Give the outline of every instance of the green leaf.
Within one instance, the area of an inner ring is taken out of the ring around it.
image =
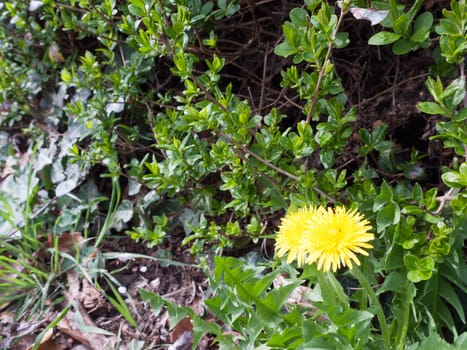
[[[455,342],[456,348],[458,350],[467,349],[467,332],[465,332],[457,338]]]
[[[398,223],[400,219],[400,209],[396,202],[391,202],[385,206],[378,212],[376,217],[377,229],[378,233],[382,232],[385,228]]]
[[[401,36],[402,35],[391,32],[382,31],[382,32],[377,33],[370,38],[368,42],[369,45],[386,45],[391,44],[395,42],[401,38]]]
[[[293,23],[298,26],[301,27],[306,27],[309,23],[307,11],[301,8],[293,8],[290,13],[290,17]]]
[[[107,297],[110,302],[120,313],[133,327],[138,328],[138,324],[137,323],[131,314],[131,313],[126,303],[123,299],[119,292],[117,290],[113,285],[111,281],[106,278],[108,285],[111,289],[115,297],[115,298],[110,296],[110,293],[107,293]]]
[[[467,174],[462,174],[458,172],[454,171],[450,171],[445,173],[441,176],[444,183],[453,188],[460,188],[467,187]]]
[[[338,32],[335,39],[335,46],[337,49],[342,48],[343,48],[349,44],[350,42],[349,37],[349,33],[347,32]]]
[[[436,78],[436,80],[430,77],[429,76],[425,83],[426,86],[428,90],[432,96],[437,102],[441,102],[441,98],[440,97],[443,92],[443,86],[441,81],[439,77]]]
[[[278,313],[284,305],[290,295],[300,284],[300,282],[295,282],[283,286],[278,288],[275,288],[270,292],[266,296],[263,301],[263,304],[270,309]]]
[[[462,121],[467,120],[467,107],[464,107],[452,118],[453,120],[458,122]]]
[[[128,5],[128,9],[130,13],[136,16],[142,17],[146,16],[146,12],[144,6],[142,7],[137,6],[133,4],[129,4],[131,5]]]
[[[436,333],[432,333],[429,337],[425,338],[417,349],[418,350],[446,350],[453,349],[453,347],[451,346],[445,341]]]
[[[433,17],[432,13],[428,12],[423,12],[425,13],[420,14],[415,21],[414,26],[414,31],[417,31],[422,29],[425,30],[430,30],[432,26],[433,22]]]
[[[452,36],[458,35],[461,31],[461,29],[458,24],[448,19],[442,18],[444,19],[440,19],[439,26],[438,24],[435,28],[436,33],[440,34],[441,35],[454,35]]]
[[[384,206],[393,199],[393,193],[391,187],[384,181],[381,186],[381,190],[379,194],[376,197],[373,204],[373,209],[372,207],[373,212],[377,212]]]
[[[404,256],[404,263],[408,270],[416,270],[418,265],[417,266],[418,259],[416,256],[411,254],[408,254]]]
[[[333,319],[333,321],[337,326],[344,327],[350,327],[354,326],[359,323],[363,322],[367,322],[371,320],[375,315],[367,311],[361,310],[348,309],[345,312],[337,314]]]
[[[464,97],[466,92],[465,87],[465,79],[461,77],[452,81],[442,93],[440,96],[440,99],[444,100],[448,97],[452,96],[452,101],[451,103],[453,107],[456,107],[462,101]]]
[[[418,267],[423,270],[427,271],[431,271],[434,269],[435,263],[433,258],[428,256],[423,258],[418,261]]]
[[[280,43],[280,44],[276,46],[274,51],[276,55],[284,57],[287,57],[296,53],[297,51],[297,49],[291,46],[289,42],[285,41],[287,42]]]
[[[435,264],[434,260],[431,256],[420,258],[412,254],[406,254],[404,257],[404,264],[408,270],[407,277],[410,281],[415,283],[419,282],[423,280],[427,280],[431,278],[434,268]]]
[[[464,324],[465,322],[465,312],[462,304],[459,298],[459,296],[452,287],[450,283],[446,282],[447,283],[443,283],[441,288],[439,289],[441,297],[449,303],[456,311],[459,317]]]
[[[410,52],[414,47],[410,41],[404,38],[402,38],[396,42],[393,46],[392,48],[392,52],[396,55],[404,55]]]
[[[411,270],[407,273],[407,277],[409,281],[416,283],[421,281],[430,279],[432,275],[432,272],[428,271],[416,270]]]
[[[389,291],[401,294],[404,293],[406,286],[405,286],[407,282],[406,276],[400,272],[396,271],[393,271],[386,277],[382,286],[377,290],[377,294],[381,294],[385,292]]]
[[[412,19],[409,19],[408,14],[404,13],[401,13],[398,17],[394,18],[392,18],[393,20],[393,30],[397,33],[399,33],[404,36],[407,36],[410,26]]]
[[[416,20],[414,24],[414,31],[410,39],[413,42],[417,43],[421,43],[427,40],[429,36],[432,24],[433,24],[433,16],[430,12],[426,12],[419,15]]]
[[[434,102],[419,102],[416,106],[421,112],[432,115],[445,115],[447,111],[441,106],[438,103]]]
[[[436,199],[438,193],[438,189],[437,188],[433,188],[425,192],[425,205],[427,209],[431,211],[432,210],[437,207],[438,203]]]
[[[156,315],[160,313],[160,311],[164,305],[164,301],[163,298],[156,294],[152,292],[145,290],[139,289],[139,293],[143,302],[150,302],[151,306],[151,307],[154,311],[155,316]]]

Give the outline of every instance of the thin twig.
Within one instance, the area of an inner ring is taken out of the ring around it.
[[[452,187],[449,191],[442,196],[436,198],[440,203],[440,204],[436,211],[433,212],[435,215],[440,213],[444,207],[447,201],[449,201],[453,199],[452,192],[453,194],[454,190]]]
[[[221,132],[219,134],[226,139],[231,143],[238,147],[244,152],[250,155],[255,158],[262,163],[267,166],[281,174],[286,176],[290,178],[295,181],[299,181],[299,177],[290,173],[283,169],[279,167],[278,167],[267,160],[258,155],[245,146],[235,140],[231,137]]]
[[[260,96],[259,107],[258,111],[259,113],[262,109],[264,97],[265,87],[266,74],[267,62],[269,51],[269,43],[267,43],[266,46],[266,48],[263,60],[263,68],[261,84],[261,89]]]
[[[331,36],[331,39],[328,45],[328,49],[322,66],[320,70],[317,83],[315,88],[310,106],[307,115],[306,119],[306,123],[309,124],[311,120],[312,113],[318,101],[318,95],[321,84],[323,79],[325,75],[326,64],[330,57],[332,52],[333,42],[338,32],[340,26],[346,13],[345,9],[342,9],[335,29]]]
[[[392,86],[373,96],[367,99],[365,99],[361,102],[353,106],[356,107],[360,107],[384,95],[389,92],[390,92],[398,87],[407,83],[412,80],[414,80],[426,77],[430,75],[429,73],[425,73],[418,75],[404,80]]]
[[[293,180],[298,182],[300,179],[298,176],[294,175],[279,167],[278,167],[267,160],[258,155],[245,146],[236,141],[232,138],[224,133],[220,132],[220,136],[224,137],[231,143],[238,147],[244,152],[250,155],[265,165],[269,167],[277,172],[290,178]],[[323,191],[317,187],[313,185],[313,190],[320,195],[324,197],[331,203],[336,203],[336,200]]]

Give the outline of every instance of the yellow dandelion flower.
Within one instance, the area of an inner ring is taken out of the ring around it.
[[[360,214],[355,210],[348,211],[343,207],[337,207],[334,209],[320,210],[318,215],[313,215],[302,227],[307,231],[302,234],[307,237],[307,244],[301,248],[305,251],[299,254],[306,255],[306,263],[312,264],[316,261],[318,270],[328,271],[332,268],[334,272],[343,265],[352,268],[352,262],[360,266],[360,263],[356,254],[369,255],[363,248],[373,248],[368,242],[374,239],[374,235],[368,231],[371,229],[370,223]]]
[[[317,213],[317,209],[314,207],[304,207],[295,212],[290,212],[282,219],[276,239],[275,247],[277,256],[280,257],[287,255],[287,263],[289,264],[296,260],[299,266],[303,265],[306,255],[304,248],[308,243],[308,221]]]

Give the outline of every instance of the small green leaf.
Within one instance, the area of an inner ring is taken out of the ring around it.
[[[393,46],[392,48],[392,52],[396,55],[404,55],[411,51],[414,47],[410,41],[404,38],[402,38],[396,42]]]
[[[409,281],[416,283],[421,281],[430,279],[432,274],[431,272],[427,272],[418,270],[411,270],[407,273],[407,277]]]
[[[407,280],[405,275],[397,271],[393,271],[386,277],[382,286],[377,290],[377,294],[381,294],[388,291],[399,293],[401,294],[404,293],[405,287]]]
[[[398,17],[394,18],[393,19],[393,28],[394,32],[399,33],[404,36],[407,36],[413,18],[409,18],[408,13],[401,13]]]
[[[421,112],[432,115],[444,115],[447,111],[441,106],[438,103],[434,102],[418,102],[417,107]]]
[[[425,205],[428,210],[434,210],[438,203],[436,199],[438,192],[437,188],[433,188],[425,192]]]
[[[374,201],[373,208],[373,212],[377,212],[378,211],[385,205],[393,199],[393,195],[391,187],[384,181],[381,186],[381,190],[379,194],[377,196]]]
[[[458,122],[463,121],[467,119],[467,107],[463,107],[453,118],[453,120]]]
[[[391,32],[382,31],[382,32],[377,33],[370,38],[368,42],[369,45],[386,45],[391,44],[395,42],[401,38],[401,36],[402,35]]]
[[[147,14],[146,13],[144,7],[139,7],[132,4],[130,4],[129,6],[128,4],[128,9],[131,14],[136,16],[143,17]]]
[[[454,171],[450,171],[443,174],[442,173],[442,178],[443,182],[447,184],[449,186],[455,188],[460,188],[467,187],[467,163],[463,163],[459,169],[459,172]]]
[[[437,102],[441,102],[441,98],[440,97],[443,92],[443,86],[441,81],[439,77],[436,78],[436,80],[430,77],[429,76],[425,83],[426,86],[428,90],[432,96]]]
[[[414,26],[414,31],[421,30],[419,29],[428,30],[432,27],[433,21],[433,15],[429,12],[425,12],[421,14],[420,14],[415,21]]]
[[[70,71],[65,68],[63,69],[62,69],[60,74],[61,78],[62,81],[69,84],[72,82],[73,77]]]
[[[400,207],[394,202],[392,202],[382,208],[377,214],[376,220],[377,224],[377,231],[382,232],[385,228],[398,223],[400,220]]]
[[[297,49],[293,47],[288,43],[290,42],[283,42],[276,46],[275,50],[274,51],[276,55],[284,57],[287,57],[296,53],[297,51]]]
[[[306,27],[309,22],[308,19],[308,15],[307,11],[301,8],[293,8],[290,13],[290,17],[293,23],[298,26],[302,27]]]
[[[409,254],[408,254],[404,256],[404,263],[408,270],[415,270],[417,269],[417,265],[418,259],[415,255]]]
[[[418,267],[422,270],[427,271],[431,271],[434,269],[435,265],[434,259],[432,257],[428,256],[423,258],[418,261]]]
[[[427,12],[420,14],[417,18],[414,24],[414,30],[412,35],[410,39],[414,42],[419,43],[421,43],[425,41],[429,36],[430,32],[433,22],[433,16],[430,12]]]
[[[444,19],[440,19],[439,25],[437,25],[435,29],[436,33],[440,34],[441,35],[450,35],[454,36],[458,35],[461,31],[461,29],[458,24],[448,19],[442,18]]]

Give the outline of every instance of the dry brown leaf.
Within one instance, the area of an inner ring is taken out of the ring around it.
[[[91,347],[91,344],[88,339],[87,336],[82,334],[80,330],[76,331],[72,329],[70,324],[68,320],[68,318],[63,318],[58,324],[56,329],[78,342],[84,345],[89,348]]]
[[[86,326],[97,327],[82,304],[84,290],[87,290],[87,293],[93,293],[92,290],[100,294],[86,279],[83,279],[83,288],[81,291],[79,277],[77,271],[67,270],[68,290],[69,291],[64,294],[69,304],[73,303],[77,309],[74,311],[70,310],[62,321],[57,327],[60,331],[86,346],[94,350],[112,349],[117,342],[117,337],[94,333],[82,332],[76,321],[75,315],[78,311]]]
[[[53,329],[49,329],[45,334],[41,340],[37,350],[62,350],[65,348],[61,345],[58,345],[54,342],[53,337]],[[31,344],[28,349],[28,350],[32,350],[34,344]]]
[[[100,308],[105,305],[105,299],[101,294],[87,279],[83,279],[82,284],[82,291],[79,299],[82,303],[82,304],[88,311],[90,313]]]
[[[66,253],[70,251],[75,247],[78,247],[81,242],[83,241],[83,237],[81,233],[82,232],[68,232],[66,233],[62,233],[58,239],[58,249],[60,252],[64,252]],[[48,239],[48,244],[49,248],[53,248],[54,246],[54,239],[53,235],[49,232]]]
[[[183,334],[187,332],[192,333],[193,331],[193,326],[191,318],[187,316],[181,320],[173,329],[171,333],[171,338],[172,342],[176,342]]]

